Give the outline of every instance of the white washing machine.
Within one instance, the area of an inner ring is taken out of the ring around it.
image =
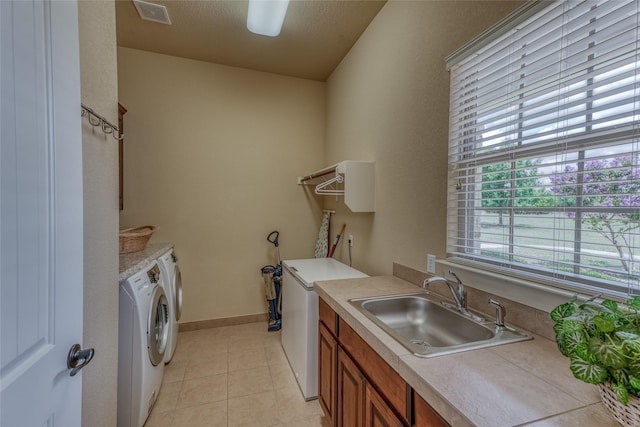
[[[319,298],[313,287],[315,281],[369,277],[367,275],[332,258],[315,258],[313,259],[287,260],[282,262],[283,267],[282,301],[282,318],[281,343],[298,384],[305,400],[317,399],[318,367],[318,310]]]
[[[142,427],[154,405],[161,387],[164,370],[164,357],[168,336],[168,302],[163,287],[158,284],[161,280],[159,266],[153,261],[140,271],[120,283],[119,300],[119,340],[118,363],[118,406],[117,423],[118,427]]]
[[[157,259],[160,270],[162,281],[169,305],[169,330],[167,348],[166,347],[164,362],[169,363],[173,356],[177,345],[179,328],[178,323],[180,319],[182,308],[182,282],[181,275],[175,254],[173,249],[170,250]]]

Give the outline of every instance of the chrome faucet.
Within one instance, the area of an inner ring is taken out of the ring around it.
[[[422,284],[422,288],[426,290],[431,283],[436,282],[442,282],[446,284],[450,291],[455,302],[456,309],[459,313],[476,321],[481,322],[485,321],[485,319],[470,312],[467,308],[467,292],[460,278],[452,271],[447,272],[456,280],[456,284],[450,279],[439,276],[435,276],[425,279]]]
[[[429,285],[434,282],[441,281],[446,283],[447,281],[448,280],[443,277],[439,276],[433,276],[424,280],[422,284],[422,288],[426,290],[427,290]]]
[[[422,288],[426,290],[431,283],[436,282],[442,282],[446,284],[451,292],[456,305],[457,310],[463,313],[467,313],[467,308],[466,291],[462,282],[456,274],[452,271],[448,271],[449,274],[453,276],[456,280],[457,284],[457,288],[454,288],[454,286],[451,282],[451,280],[440,276],[435,276],[425,279],[422,284]]]
[[[496,308],[496,318],[495,322],[496,326],[500,327],[504,327],[505,326],[504,322],[504,318],[506,315],[506,310],[505,306],[498,301],[491,298],[488,301],[488,303]]]
[[[453,276],[456,280],[457,284],[457,288],[455,291],[452,285],[448,281],[447,283],[454,298],[457,307],[459,311],[463,312],[467,312],[467,293],[462,282],[458,276],[453,271],[449,270],[448,273]]]

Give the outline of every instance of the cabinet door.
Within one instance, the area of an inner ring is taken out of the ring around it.
[[[337,341],[323,324],[319,321],[318,358],[318,396],[319,402],[326,416],[330,421],[331,426],[336,426],[336,406],[337,386],[336,382],[337,368]]]
[[[364,422],[365,378],[360,370],[343,350],[339,346],[338,351],[337,382],[337,427],[364,427]]]
[[[403,423],[396,415],[370,384],[366,384],[365,403],[365,427],[403,427]]]
[[[448,425],[425,400],[414,391],[413,396],[414,410],[415,418],[413,426],[418,427],[447,427]]]
[[[407,384],[393,368],[374,350],[345,322],[340,321],[339,326],[339,343],[358,365],[366,377],[368,382],[372,383],[381,393],[385,400],[390,404],[394,411],[401,416],[405,424],[410,424],[410,388]]]

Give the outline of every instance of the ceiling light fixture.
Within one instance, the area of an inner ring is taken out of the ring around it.
[[[171,25],[171,21],[168,14],[167,10],[165,6],[142,0],[133,0],[133,2],[141,18],[141,19],[164,24]]]
[[[247,27],[252,33],[274,37],[280,34],[289,3],[289,0],[249,0],[248,14],[247,19]]]

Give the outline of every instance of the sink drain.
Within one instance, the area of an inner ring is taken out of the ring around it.
[[[413,339],[409,341],[413,343],[413,344],[421,346],[427,348],[432,347],[428,343],[422,340]]]

